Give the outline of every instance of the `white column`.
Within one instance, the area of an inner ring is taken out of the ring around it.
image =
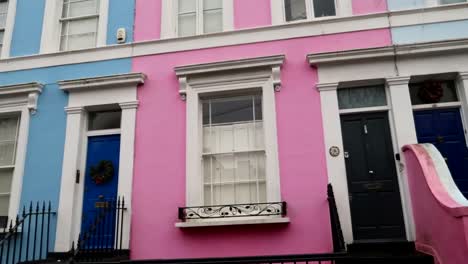
[[[121,103],[119,104],[122,110],[121,129],[121,137],[119,171],[118,194],[121,197],[125,198],[125,206],[127,209],[124,214],[124,218],[122,234],[122,249],[129,249],[131,219],[132,189],[133,177],[134,155],[135,127],[136,123],[136,113],[138,105],[138,101],[133,101],[131,102]]]
[[[347,243],[353,243],[353,238],[351,216],[345,161],[343,154],[343,144],[341,126],[337,93],[338,83],[328,83],[324,84],[318,84],[317,87],[320,93],[324,134],[326,153],[327,170],[329,181],[332,185],[334,190],[337,207],[345,241]],[[329,154],[329,150],[333,147],[338,147],[340,151],[339,155],[335,157]]]
[[[404,212],[404,217],[407,236],[408,240],[413,241],[415,237],[414,223],[413,219],[411,199],[408,184],[404,161],[402,153],[402,147],[407,144],[414,144],[418,143],[417,139],[412,106],[408,84],[409,84],[410,77],[393,77],[391,78],[387,78],[387,83],[391,109],[389,118],[393,124],[393,136],[394,144],[397,148],[397,153],[400,153],[401,160],[397,164],[399,168],[398,172],[400,193],[402,198],[402,205]]]
[[[70,250],[72,242],[76,238],[73,229],[74,224],[73,221],[76,218],[73,213],[76,184],[75,182],[76,172],[79,168],[79,159],[82,134],[81,136],[84,109],[81,107],[65,107],[67,114],[66,134],[62,170],[60,196],[57,220],[57,230],[55,246],[55,252],[65,252]]]
[[[460,100],[462,103],[462,111],[464,120],[465,128],[465,135],[467,143],[468,145],[468,135],[467,131],[468,127],[468,72],[460,72],[459,75],[459,88]]]

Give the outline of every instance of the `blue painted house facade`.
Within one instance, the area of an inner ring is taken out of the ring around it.
[[[0,21],[1,46],[0,59],[0,128],[5,134],[0,136],[0,144],[7,146],[0,160],[0,222],[0,228],[15,224],[16,216],[23,217],[23,207],[28,213],[32,202],[34,212],[38,202],[40,212],[44,203],[46,212],[51,205],[50,222],[46,224],[50,239],[40,241],[41,247],[34,256],[55,252],[64,253],[75,247],[81,230],[90,228],[80,220],[87,202],[105,210],[109,204],[101,201],[87,201],[83,184],[92,166],[86,162],[94,143],[89,138],[118,138],[119,174],[128,176],[119,178],[114,191],[110,195],[115,199],[125,196],[125,224],[115,233],[118,223],[110,221],[112,237],[108,240],[122,239],[121,248],[131,251],[132,240],[139,239],[131,236],[132,185],[135,133],[137,125],[138,93],[147,79],[145,73],[135,72],[134,60],[145,56],[175,53],[296,38],[324,36],[362,30],[389,29],[392,42],[387,46],[363,51],[364,57],[350,51],[342,57],[341,51],[304,54],[310,66],[317,67],[322,108],[323,120],[334,120],[324,126],[325,146],[344,150],[343,132],[335,129],[340,126],[340,116],[385,111],[389,112],[392,143],[398,158],[396,162],[399,171],[405,239],[412,242],[416,239],[410,199],[411,195],[405,183],[404,162],[399,161],[399,151],[403,145],[414,143],[433,143],[447,160],[451,173],[461,192],[468,198],[467,126],[468,122],[468,1],[420,0],[386,0],[386,9],[370,14],[349,14],[322,20],[332,26],[319,32],[313,19],[289,25],[271,23],[262,27],[242,29],[233,27],[225,32],[180,38],[164,36],[164,12],[171,9],[167,1],[159,0],[154,14],[159,14],[153,39],[135,38],[137,33],[144,35],[146,29],[136,28],[139,9],[155,7],[146,0],[112,0],[90,1],[88,6],[73,6],[74,0],[12,0],[0,2],[0,20],[3,14],[4,27]],[[327,154],[327,174],[339,176],[330,180],[335,186],[344,186],[337,195],[338,211],[344,223],[344,241],[349,244],[355,242],[351,229],[351,211],[345,170],[345,162]],[[363,80],[384,88],[385,105],[358,106],[363,109],[341,109],[334,100],[339,97],[338,90],[362,86]],[[99,122],[102,114],[112,116],[116,111],[119,119],[119,126],[110,121],[100,128],[93,129],[93,118]],[[444,94],[434,101],[419,94],[428,85]],[[26,250],[16,241],[10,246],[25,254]],[[223,0],[235,9],[241,0]],[[274,21],[274,0],[270,0],[271,16]],[[351,30],[342,25],[348,18]],[[46,225],[45,217],[38,224]],[[23,226],[24,234],[31,229]],[[360,71],[349,70],[345,64],[351,67]],[[347,0],[350,8],[353,1]],[[103,173],[107,172],[103,162]],[[178,79],[182,86],[184,80]]]

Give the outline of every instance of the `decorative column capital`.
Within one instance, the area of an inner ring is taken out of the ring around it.
[[[65,107],[65,112],[68,114],[66,115],[78,114],[82,114],[84,111],[84,107],[80,106],[76,107]]]
[[[317,88],[319,92],[327,91],[331,91],[336,90],[338,89],[339,83],[320,83],[316,85],[316,89]]]
[[[390,77],[386,78],[386,81],[389,86],[406,85],[408,85],[410,80],[410,77],[408,76],[398,76],[394,77]]]
[[[137,101],[128,101],[130,102],[125,102],[119,103],[119,105],[122,110],[127,109],[137,109],[139,104],[139,102]]]

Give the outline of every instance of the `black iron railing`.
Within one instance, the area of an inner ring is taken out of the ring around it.
[[[9,221],[8,226],[3,228],[3,233],[0,228],[0,233],[2,233],[3,237],[0,241],[0,264],[13,264],[22,262],[37,261],[41,261],[46,259],[49,252],[50,240],[51,218],[57,214],[52,211],[50,202],[46,205],[45,201],[41,203],[37,202],[34,207],[32,203],[30,203],[28,211],[24,206],[22,213],[16,217],[16,219]]]
[[[275,202],[271,203],[260,203],[242,204],[220,205],[207,206],[191,207],[180,207],[178,210],[178,218],[183,221],[194,219],[226,218],[241,217],[264,216],[286,216],[287,212],[287,206],[286,202]]]
[[[125,217],[124,213],[126,209],[125,199],[120,197],[116,200],[101,202],[101,204],[97,210],[96,216],[90,224],[87,229],[82,231],[76,244],[73,243],[71,251],[71,260],[78,262],[96,262],[111,258],[117,258],[122,255],[126,254],[127,250],[123,250],[123,233]]]
[[[345,243],[341,226],[335,199],[333,188],[331,184],[328,184],[327,189],[328,200],[331,225],[332,236],[333,242],[333,246],[334,252],[342,252],[346,251]]]
[[[171,264],[283,264],[287,263],[310,264],[333,264],[354,263],[346,253],[328,253],[326,254],[318,254],[296,255],[270,256],[241,257],[212,258],[198,259],[178,259],[156,260],[128,261],[124,263],[138,263]]]

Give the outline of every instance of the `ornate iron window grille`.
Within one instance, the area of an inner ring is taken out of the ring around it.
[[[268,216],[286,216],[287,212],[287,203],[283,201],[284,202],[262,203],[241,204],[221,205],[206,206],[192,207],[179,207],[178,212],[178,218],[183,221],[198,219],[230,218],[241,217]]]

